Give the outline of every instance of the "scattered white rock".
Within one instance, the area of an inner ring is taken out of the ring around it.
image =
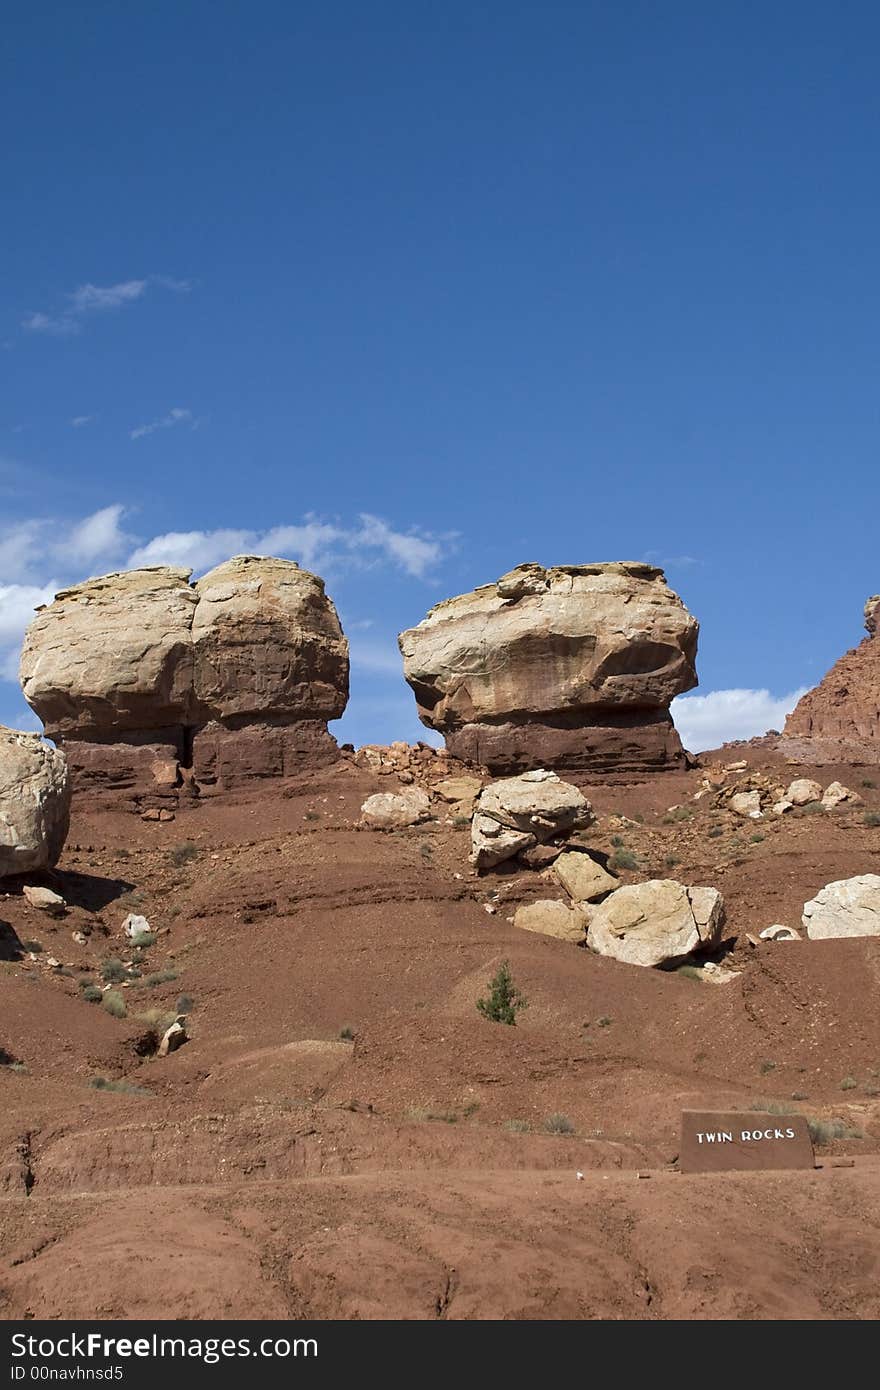
[[[793,803],[785,798],[782,798],[773,804],[771,809],[773,814],[777,816],[782,816],[793,809]]]
[[[724,770],[728,772],[735,772],[747,770],[748,764],[746,760],[740,760],[724,765]]]
[[[809,939],[820,939],[844,937],[880,936],[880,874],[863,874],[848,879],[831,882],[821,889],[814,899],[804,905],[802,921]]]
[[[472,863],[479,869],[491,867],[536,844],[590,823],[592,816],[590,804],[579,790],[550,771],[540,769],[497,781],[484,788],[477,802],[472,825]]]
[[[792,782],[785,793],[785,799],[791,802],[793,806],[802,806],[821,800],[823,795],[821,785],[812,779],[802,778]]]
[[[88,938],[82,931],[76,930],[71,935],[74,942],[78,945],[82,946],[87,944]]]
[[[734,971],[721,965],[708,961],[700,966],[700,982],[718,985],[723,985],[731,982],[742,975],[742,971]]]
[[[31,906],[52,916],[62,916],[66,909],[65,899],[57,893],[45,887],[25,885],[22,890],[24,898]]]
[[[794,929],[786,925],[777,923],[764,928],[759,934],[760,939],[765,940],[783,941],[786,940],[801,940],[800,933]]]
[[[844,802],[857,802],[862,799],[855,793],[838,781],[834,781],[826,788],[821,798],[821,802],[824,808],[830,810]]]
[[[140,935],[151,931],[150,925],[148,920],[145,916],[131,913],[127,915],[122,924],[122,930],[125,936],[132,939]]]
[[[542,900],[517,908],[514,915],[514,925],[519,928],[579,944],[584,941],[590,917],[589,911],[581,904],[570,905],[560,900]]]
[[[156,1057],[163,1058],[175,1051],[189,1039],[185,1026],[178,1019],[169,1027],[163,1035],[156,1053]]]
[[[570,851],[560,854],[553,863],[552,872],[575,902],[589,902],[600,898],[619,887],[619,881],[587,852]]]
[[[417,787],[408,787],[398,793],[380,793],[370,796],[361,807],[362,820],[365,825],[378,829],[396,829],[416,824],[428,817],[430,804],[428,793]]]
[[[587,945],[597,952],[631,964],[652,967],[685,958],[699,947],[718,941],[724,921],[724,901],[716,889],[705,887],[688,887],[676,881],[667,879],[629,885],[619,888],[591,912]]]
[[[762,818],[761,802],[760,793],[754,790],[737,793],[730,799],[729,806],[734,813],[743,817],[755,819]]]

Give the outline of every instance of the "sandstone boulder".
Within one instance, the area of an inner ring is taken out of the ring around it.
[[[362,823],[371,828],[387,830],[401,828],[416,824],[429,816],[430,801],[427,793],[417,787],[408,787],[399,793],[380,793],[370,796],[361,806]]]
[[[831,810],[845,802],[856,803],[862,798],[838,781],[834,781],[822,792],[821,803],[826,810]]]
[[[433,785],[433,793],[446,802],[457,803],[463,803],[472,802],[481,792],[483,784],[481,779],[468,776],[461,776],[444,779]]]
[[[800,934],[794,929],[783,924],[772,924],[759,932],[759,939],[777,941],[796,940],[800,940]]]
[[[784,799],[789,801],[794,807],[807,805],[822,800],[822,788],[820,784],[812,779],[802,778],[792,782],[785,793]]]
[[[712,944],[719,939],[724,920],[723,900],[716,889],[705,887],[688,887],[674,880],[653,880],[619,888],[591,912],[587,945],[596,952],[631,964],[654,967],[684,959],[698,949]]]
[[[40,886],[24,885],[22,889],[23,896],[30,906],[51,916],[64,916],[66,909],[66,902],[62,896],[50,889]]]
[[[63,753],[45,743],[40,736],[0,726],[0,877],[46,869],[54,866],[61,854],[69,827],[70,789],[66,759]]]
[[[514,917],[514,927],[546,935],[577,944],[584,943],[590,914],[579,904],[570,905],[558,900],[541,900],[517,908]]]
[[[869,873],[829,883],[810,901],[804,905],[802,921],[809,939],[821,939],[843,937],[880,936],[880,875]]]
[[[618,880],[588,853],[579,851],[569,851],[561,854],[554,862],[553,871],[559,881],[575,902],[589,902],[597,900],[619,887]]]
[[[790,761],[811,764],[848,763],[880,765],[880,609],[880,596],[874,595],[865,603],[864,622],[868,634],[859,645],[844,654],[815,688],[807,692],[786,720],[779,748]]]
[[[672,698],[696,685],[695,661],[698,625],[655,567],[640,563],[611,563],[547,568],[523,565],[495,583],[438,604],[418,626],[400,635],[405,677],[415,693],[421,722],[443,733],[452,752],[499,773],[536,766],[585,771],[633,771],[680,764],[684,755],[668,711]]]
[[[734,813],[743,817],[757,819],[762,817],[760,792],[755,789],[734,794],[730,799],[729,806]]]
[[[472,825],[472,861],[478,869],[491,867],[516,854],[548,839],[588,824],[592,818],[590,804],[579,790],[550,771],[539,769],[492,783],[483,790],[477,802]]]
[[[193,779],[203,793],[257,777],[284,776],[332,760],[339,752],[325,725],[344,711],[348,692],[348,649],[334,606],[324,592],[323,581],[287,560],[239,555],[191,585],[189,569],[156,566],[107,575],[60,592],[53,603],[39,610],[26,635],[19,669],[24,695],[51,735],[67,749],[78,787],[143,796],[173,804]]]

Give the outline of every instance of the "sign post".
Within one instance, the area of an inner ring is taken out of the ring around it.
[[[708,1112],[685,1110],[682,1114],[682,1123],[679,1166],[681,1172],[737,1170],[749,1171],[795,1169],[811,1169],[815,1166],[812,1144],[806,1119],[803,1115],[783,1115],[755,1112]]]

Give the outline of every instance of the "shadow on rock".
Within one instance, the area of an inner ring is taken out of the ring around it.
[[[102,910],[115,900],[134,890],[135,885],[123,879],[109,878],[73,871],[56,871],[53,876],[58,891],[65,899],[68,905],[82,908],[93,912]]]
[[[25,948],[13,927],[7,922],[0,920],[0,961],[8,961],[21,960],[25,953]]]

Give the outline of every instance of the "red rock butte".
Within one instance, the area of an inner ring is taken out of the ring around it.
[[[816,687],[804,695],[786,721],[780,747],[790,761],[820,764],[843,762],[870,765],[880,765],[880,618],[880,595],[874,595],[866,601],[864,612],[867,635],[858,646],[845,653]]]
[[[415,693],[421,722],[443,734],[452,753],[501,774],[542,767],[586,774],[634,774],[683,766],[684,753],[668,709],[673,697],[696,686],[697,621],[667,584],[662,570],[641,562],[611,562],[546,568],[536,564],[522,564],[496,582],[434,606],[421,623],[399,636],[405,677]]]
[[[191,584],[189,569],[158,566],[105,575],[62,591],[31,622],[23,647],[20,674],[24,697],[43,721],[47,735],[66,751],[76,789],[121,793],[133,800],[172,805],[189,793],[209,794],[254,778],[285,776],[335,760],[339,751],[326,722],[342,715],[348,699],[348,645],[322,580],[289,560],[238,555]]]

